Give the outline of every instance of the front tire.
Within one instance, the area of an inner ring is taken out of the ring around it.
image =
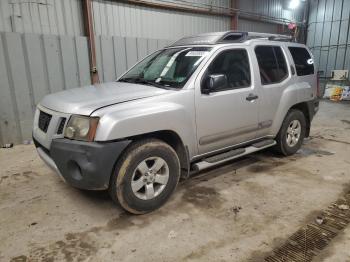
[[[283,155],[288,156],[293,154],[297,152],[300,148],[303,142],[305,136],[306,130],[306,120],[304,115],[302,111],[295,109],[291,109],[287,114],[283,122],[280,130],[276,138],[277,144],[275,148],[277,152]]]
[[[160,140],[156,139],[145,139],[147,140],[138,141],[132,144],[118,161],[115,169],[112,175],[109,190],[112,199],[120,204],[127,211],[134,214],[142,214],[156,210],[164,204],[169,198],[177,186],[180,176],[180,162],[176,153],[172,147]]]

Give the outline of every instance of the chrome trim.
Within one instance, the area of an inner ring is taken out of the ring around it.
[[[38,147],[36,148],[38,153],[38,154],[40,157],[49,168],[57,174],[58,174],[63,181],[66,182],[64,178],[58,169],[57,166],[51,157],[47,154],[45,152],[42,148]]]

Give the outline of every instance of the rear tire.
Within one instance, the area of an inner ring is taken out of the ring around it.
[[[172,147],[160,140],[156,139],[145,139],[134,143],[130,146],[118,161],[111,179],[109,190],[110,195],[113,200],[121,205],[127,211],[134,214],[144,214],[155,210],[162,206],[169,198],[177,186],[180,176],[180,162],[176,153]]]
[[[300,148],[303,142],[305,136],[306,130],[306,120],[304,114],[299,110],[295,109],[291,109],[287,114],[283,122],[280,130],[276,137],[277,145],[275,146],[275,150],[282,155],[287,156],[291,155],[297,152]]]

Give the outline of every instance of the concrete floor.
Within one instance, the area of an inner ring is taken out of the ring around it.
[[[125,213],[110,200],[106,192],[86,192],[75,189],[65,184],[42,163],[32,145],[22,145],[0,151],[0,261],[77,261],[262,261],[265,255],[303,225],[313,220],[317,211],[324,209],[350,187],[350,104],[322,102],[319,112],[312,125],[311,139],[307,140],[299,153],[287,158],[277,157],[268,151],[261,152],[198,175],[180,184],[172,199],[161,209],[153,213],[140,216],[133,216]],[[320,261],[350,261],[350,226],[339,235],[330,244],[315,260]]]

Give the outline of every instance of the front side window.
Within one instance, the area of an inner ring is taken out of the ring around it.
[[[206,77],[213,75],[222,75],[226,76],[227,83],[216,90],[212,90],[215,92],[231,89],[237,89],[251,86],[251,77],[249,61],[247,51],[244,49],[233,49],[221,52],[212,62],[209,66],[206,73]]]
[[[123,76],[119,81],[126,82],[148,84],[160,87],[182,88],[195,70],[207,55],[211,49],[210,47],[180,47],[178,48],[172,48],[159,51],[151,55],[139,63]]]
[[[314,74],[314,64],[310,54],[305,48],[301,47],[288,47],[289,50],[293,58],[297,73],[298,76],[301,76]]]
[[[278,83],[284,80],[288,75],[287,64],[283,53],[281,47],[277,46],[256,46],[255,51],[258,62],[260,73],[261,81],[263,85]]]

